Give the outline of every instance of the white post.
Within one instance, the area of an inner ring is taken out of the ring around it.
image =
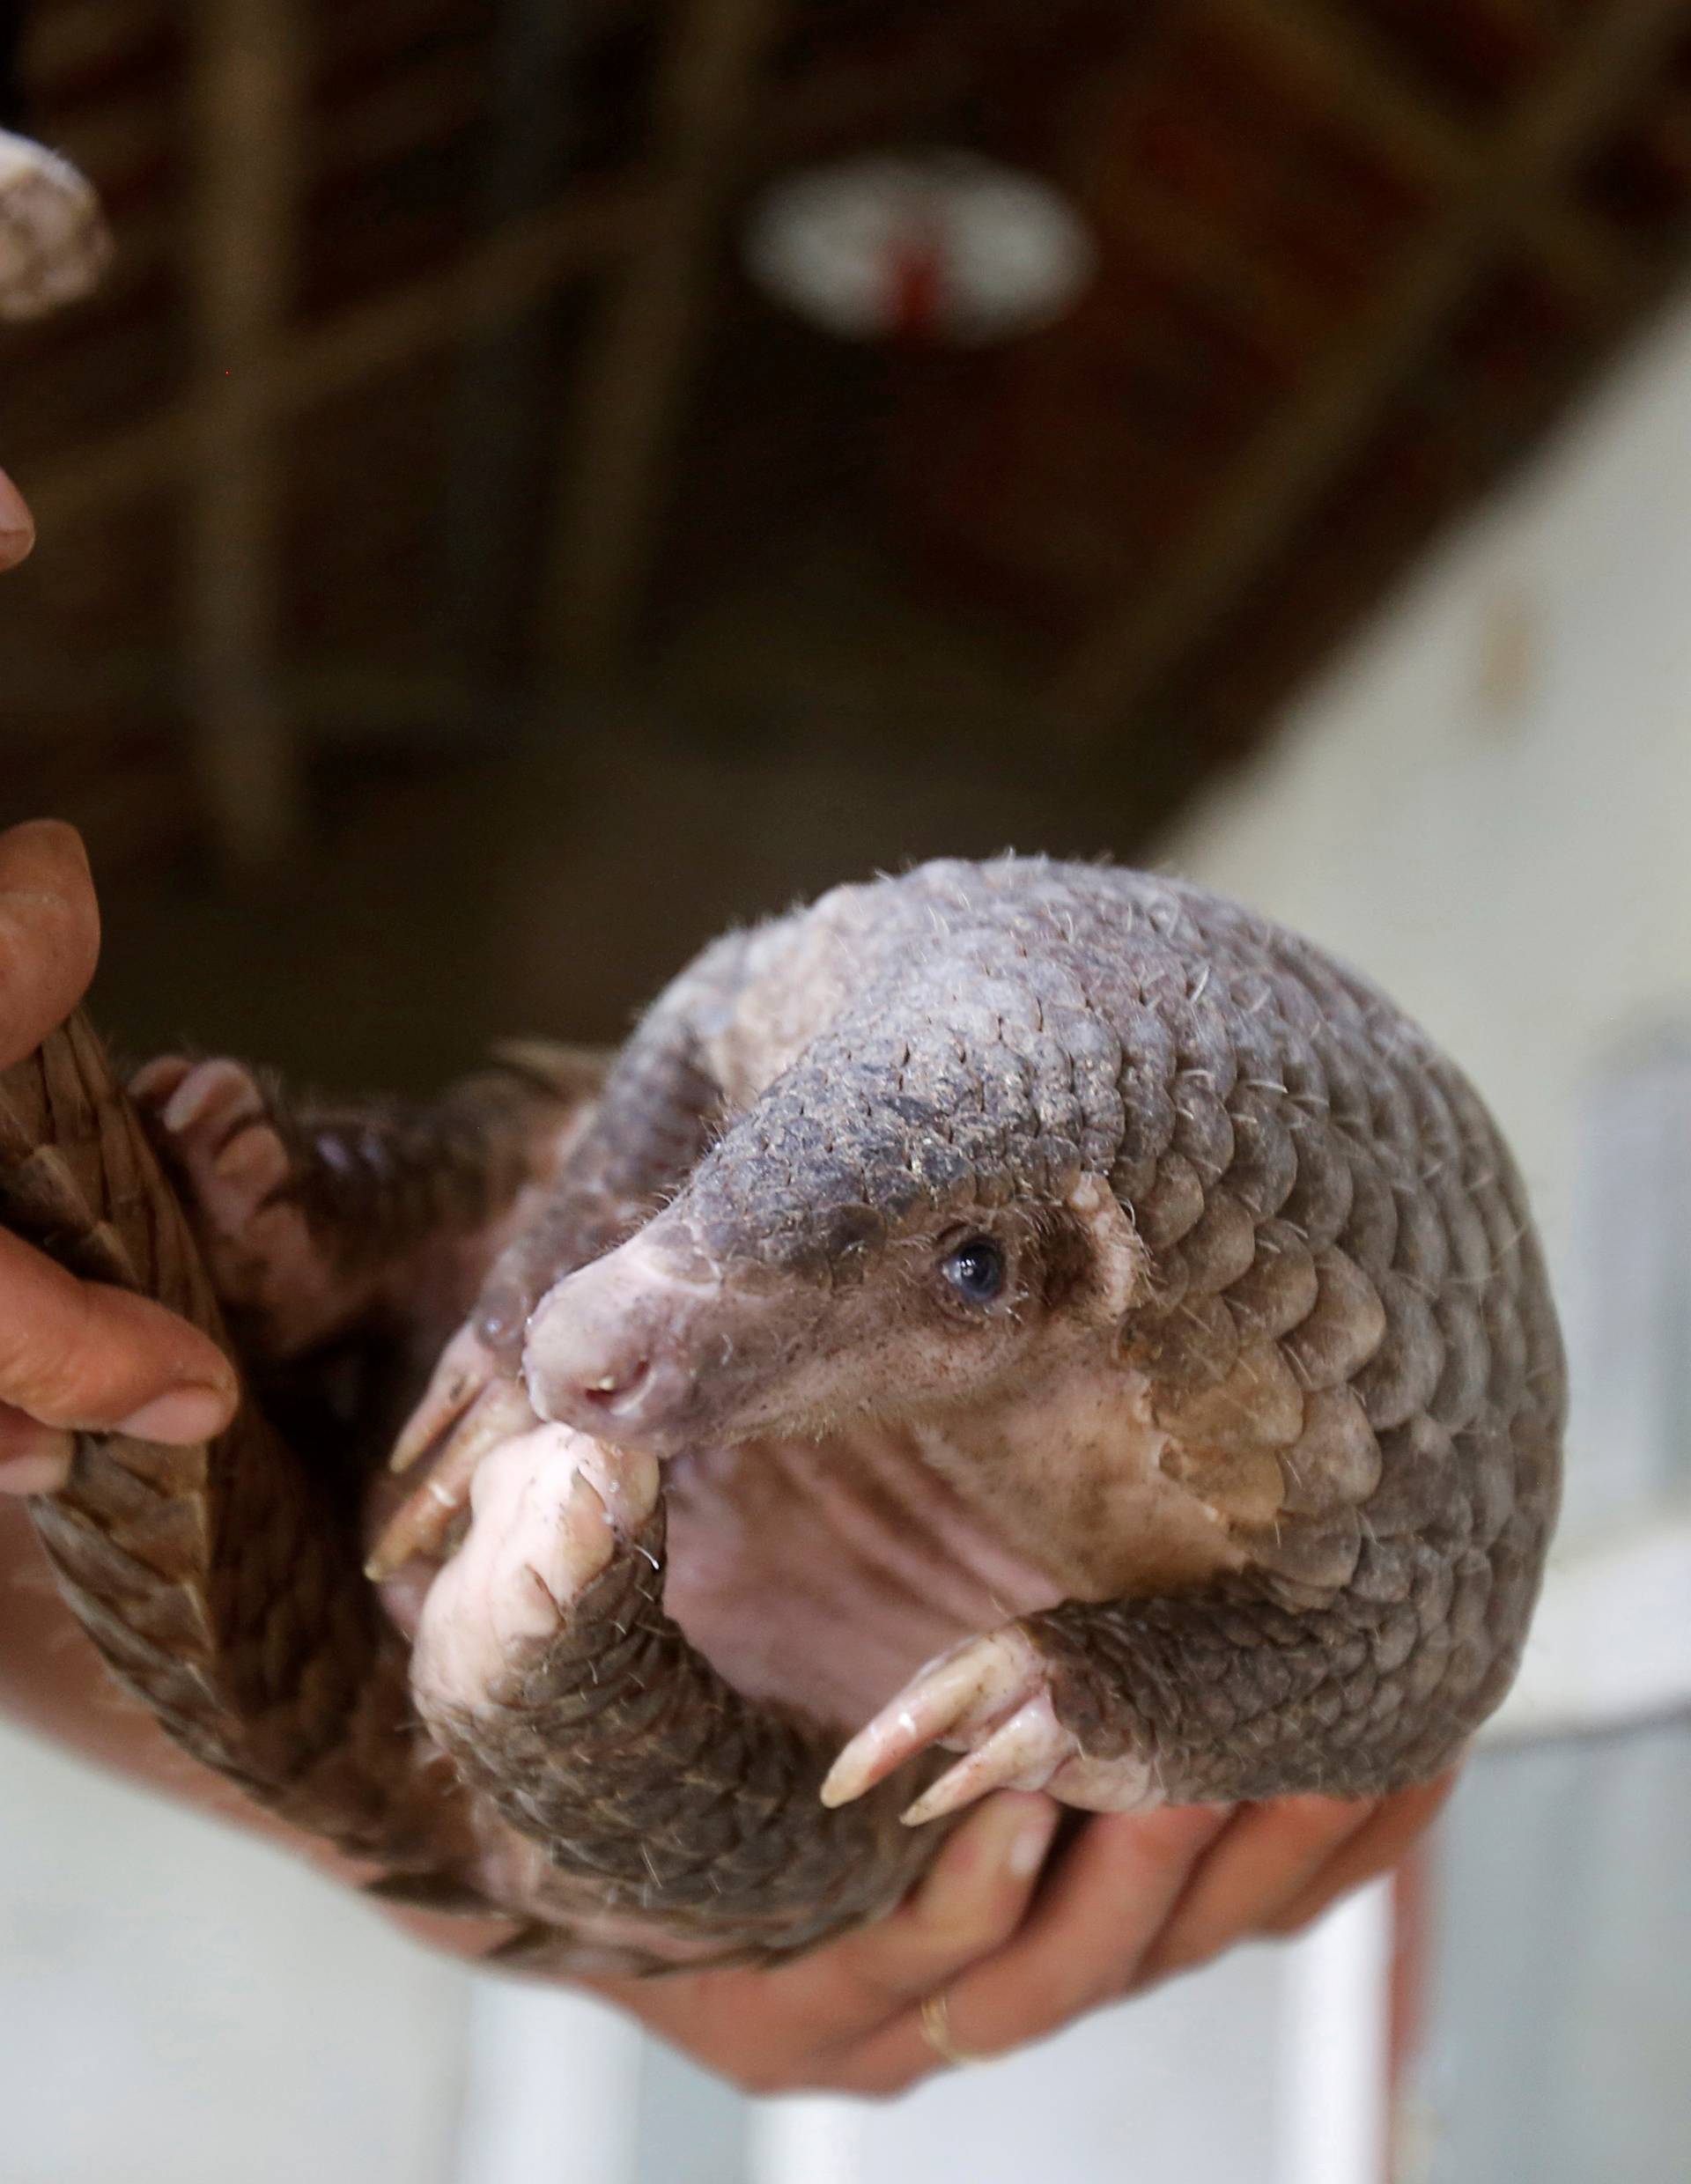
[[[761,2101],[753,2111],[749,2163],[749,2184],[865,2184],[860,2145],[864,2110],[859,2102],[819,2094]]]
[[[1280,2121],[1275,2174],[1281,2184],[1382,2184],[1385,2175],[1389,2095],[1389,2014],[1392,1935],[1392,1883],[1385,1878],[1342,1901],[1288,1952]]]
[[[471,1984],[464,2090],[454,2184],[635,2184],[639,2114],[638,2086],[643,2036],[637,2026],[588,1996],[538,1986],[481,1977]]]

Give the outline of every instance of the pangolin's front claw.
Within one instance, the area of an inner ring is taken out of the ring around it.
[[[482,1462],[493,1448],[535,1428],[537,1419],[521,1384],[505,1376],[468,1327],[449,1344],[422,1403],[407,1427],[391,1460],[394,1471],[405,1471],[428,1449],[439,1447],[427,1475],[386,1522],[366,1562],[366,1575],[379,1583],[417,1555],[439,1556],[469,1502],[471,1483]]]
[[[388,1470],[404,1473],[431,1450],[436,1454],[425,1479],[402,1501],[376,1538],[364,1573],[379,1584],[417,1555],[439,1555],[469,1502],[469,1484],[487,1451],[536,1423],[521,1385],[512,1380],[471,1324],[465,1324],[445,1347],[422,1398],[394,1445]]]
[[[397,1438],[388,1462],[393,1472],[403,1473],[458,1424],[486,1390],[504,1377],[492,1353],[480,1339],[472,1322],[464,1324],[442,1351],[424,1394]]]
[[[1138,1759],[1090,1760],[1057,1716],[1045,1659],[1028,1631],[1015,1624],[964,1643],[928,1664],[852,1740],[837,1760],[821,1789],[823,1803],[838,1806],[856,1798],[920,1752],[937,1745],[965,1754],[910,1805],[902,1817],[912,1826],[959,1810],[996,1789],[1045,1789],[1071,1804],[1099,1811],[1127,1810],[1158,1800],[1150,1769]]]
[[[484,1458],[498,1445],[533,1428],[538,1421],[521,1386],[501,1379],[487,1385],[464,1414],[421,1484],[410,1493],[383,1527],[366,1561],[366,1573],[374,1583],[384,1581],[416,1555],[439,1555],[469,1502],[473,1479]]]
[[[414,1659],[414,1686],[425,1705],[459,1717],[498,1710],[499,1680],[522,1658],[534,1663],[567,1630],[577,1630],[594,1581],[619,1553],[639,1556],[643,1568],[654,1566],[652,1553],[638,1543],[657,1502],[660,1473],[654,1457],[602,1446],[561,1425],[540,1424],[506,1439],[480,1471],[473,1492],[473,1520],[460,1552],[433,1582],[423,1608]],[[613,1620],[598,1636],[606,1643],[627,1634]]]

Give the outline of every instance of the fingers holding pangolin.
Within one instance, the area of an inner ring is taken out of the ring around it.
[[[1255,1932],[1290,1930],[1343,1892],[1392,1864],[1450,1793],[1451,1776],[1377,1803],[1298,1797],[1243,1809],[1192,1806],[1091,1820],[1054,1868],[1044,1873],[1058,1811],[1048,1798],[1002,1792],[985,1802],[953,1835],[930,1874],[897,1914],[796,1964],[772,1972],[706,1974],[658,1984],[607,1982],[605,1992],[752,2091],[779,2093],[810,2086],[874,2094],[898,2092],[942,2066],[921,2021],[920,2001],[943,1992],[949,2035],[963,2054],[985,2057],[1011,2052]]]
[[[1053,1800],[1013,1790],[989,1797],[951,1836],[919,1884],[896,1913],[838,1944],[838,1970],[880,2012],[921,1997],[1009,1939],[1024,1917],[1061,1815]]]
[[[984,1802],[951,1835],[927,1875],[901,1907],[884,1919],[786,1966],[676,1976],[661,1981],[598,1981],[602,1992],[751,2092],[779,2093],[812,2088],[875,2090],[862,2074],[864,2055],[873,2070],[887,2033],[908,2018],[915,2003],[1001,1950],[1026,1918],[1060,1815],[1049,1799],[1007,1792]],[[912,2078],[937,2062],[931,2049],[919,2048],[910,2059]]]
[[[156,1304],[115,1288],[80,1283],[18,1239],[0,1234],[0,1492],[48,1492],[62,1482],[70,1457],[67,1433],[75,1428],[120,1429],[159,1440],[194,1442],[222,1428],[235,1406],[235,1376],[213,1343]],[[68,825],[43,820],[0,834],[0,1067],[29,1054],[76,1007],[92,973],[99,949],[99,913],[80,839]],[[0,533],[9,510],[0,494]]]
[[[1453,1769],[1429,1783],[1414,1785],[1373,1805],[1362,1825],[1340,1842],[1303,1889],[1288,1896],[1258,1920],[1258,1931],[1283,1937],[1299,1932],[1339,1898],[1394,1869],[1436,1816],[1455,1789],[1458,1774]]]
[[[949,2035],[960,2051],[982,2059],[1004,2055],[1046,2036],[1124,1992],[1183,1892],[1202,1855],[1227,1823],[1225,1807],[1185,1807],[1143,1814],[1104,1816],[1089,1822],[1050,1874],[1021,1928],[1002,1945],[944,1984]],[[897,2091],[939,2065],[917,2007],[911,2008],[855,2055],[847,2088],[871,2092]]]
[[[10,1234],[0,1230],[0,1400],[50,1428],[121,1431],[144,1439],[186,1443],[206,1439],[227,1424],[236,1406],[233,1369],[212,1342],[156,1303],[113,1287],[80,1282]]]
[[[1303,1796],[1242,1807],[1207,1853],[1161,1935],[1148,1952],[1133,1983],[1136,1988],[1206,1962],[1235,1942],[1261,1930],[1284,1906],[1296,1900],[1348,1843],[1365,1828],[1379,1808],[1377,1803]]]

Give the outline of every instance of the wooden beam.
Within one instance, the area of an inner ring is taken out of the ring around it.
[[[634,614],[649,561],[661,491],[661,477],[704,338],[723,212],[744,156],[758,72],[780,10],[780,0],[686,0],[660,68],[653,127],[654,196],[646,229],[614,287],[584,364],[573,418],[560,451],[558,517],[541,594],[540,650],[560,666],[590,667],[615,653]]]
[[[506,225],[452,262],[347,307],[321,325],[283,329],[244,376],[248,409],[280,418],[344,394],[433,350],[496,328],[529,309],[562,284],[603,272],[651,232],[656,193],[649,173],[643,169],[576,183],[555,204]],[[815,143],[887,116],[924,113],[966,85],[979,50],[954,34],[934,33],[889,88],[877,70],[832,63],[794,84],[791,95],[758,117],[748,162],[757,169],[788,163]],[[117,502],[172,485],[191,461],[199,426],[196,397],[95,441],[75,455],[30,472],[31,502],[44,525],[61,528]],[[109,292],[164,248],[170,223],[150,216],[125,227]],[[983,34],[1013,18],[1024,1],[993,5],[982,0],[970,24]],[[342,140],[331,136],[330,157]]]
[[[1274,417],[1219,492],[1164,579],[1084,640],[1048,694],[1046,709],[1058,730],[1077,745],[1096,742],[1133,711],[1233,599],[1362,445],[1385,403],[1428,352],[1487,267],[1566,176],[1598,132],[1613,122],[1672,38],[1687,28],[1687,0],[1615,0],[1566,42],[1563,59],[1548,83],[1526,98],[1495,141],[1492,159],[1426,240],[1411,249],[1399,272],[1302,394]]]
[[[436,558],[446,640],[454,657],[476,669],[505,666],[513,638],[525,632],[535,569],[528,482],[538,455],[557,439],[558,362],[551,314],[532,314],[465,346],[457,361],[443,492],[445,519]],[[556,0],[503,0],[490,48],[482,93],[491,121],[491,140],[477,173],[474,216],[485,232],[497,232],[540,207],[580,161],[588,75],[583,66],[590,22],[580,4],[560,7]]]
[[[247,413],[278,420],[351,391],[477,329],[495,326],[531,307],[565,282],[599,269],[620,255],[642,218],[645,201],[639,187],[619,181],[581,189],[559,204],[513,225],[443,269],[404,282],[317,325],[281,334],[243,374],[242,395]],[[190,465],[197,445],[200,423],[196,396],[97,442],[77,455],[29,475],[30,498],[42,528],[62,528],[121,501],[168,486]]]
[[[314,193],[322,193],[347,177],[409,156],[437,152],[484,116],[488,104],[487,88],[478,71],[466,70],[462,55],[447,50],[424,65],[414,63],[399,70],[347,109],[314,116],[320,150],[308,180]]]
[[[292,292],[301,63],[292,0],[201,0],[196,14],[191,138],[199,151],[193,225],[198,340],[187,627],[194,767],[203,806],[222,858],[234,867],[254,867],[279,859],[293,838],[299,800],[295,750],[273,681],[279,589],[277,465],[270,416],[250,398],[250,380],[268,357],[289,310]]]
[[[1324,103],[1361,124],[1368,137],[1404,175],[1444,199],[1466,196],[1491,157],[1492,136],[1458,120],[1418,93],[1394,66],[1381,33],[1355,10],[1330,0],[1277,0],[1267,8],[1256,0],[1201,0],[1212,15],[1259,50],[1273,51],[1286,66],[1317,89]],[[1597,218],[1557,192],[1547,203],[1526,208],[1522,216],[1522,241],[1547,273],[1577,299],[1603,294],[1625,270],[1628,244]]]
[[[1325,338],[1333,306],[1291,276],[1239,247],[1237,237],[1176,190],[1140,177],[1130,190],[1112,189],[1106,219],[1111,240],[1127,241],[1141,262],[1214,311],[1286,371],[1297,369]]]
[[[290,714],[317,742],[377,744],[391,735],[414,746],[424,742],[452,742],[476,734],[491,716],[510,714],[512,703],[502,692],[454,674],[397,668],[390,662],[343,653],[292,652],[277,667],[276,680]],[[76,659],[36,658],[7,664],[5,714],[0,717],[0,749],[18,749],[56,733],[63,721],[100,713],[129,723],[177,723],[181,717],[181,663],[175,649],[164,643],[149,646],[100,646]]]
[[[156,0],[57,0],[53,7],[34,9],[28,27],[29,70],[32,91],[47,106],[56,107],[78,77],[91,70],[108,70],[115,58],[159,39],[161,25]]]

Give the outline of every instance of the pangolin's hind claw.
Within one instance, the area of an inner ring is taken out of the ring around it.
[[[954,1811],[997,1789],[1045,1789],[1071,1804],[1095,1810],[1126,1810],[1157,1800],[1148,1767],[1137,1758],[1094,1761],[1084,1755],[1075,1737],[1059,1720],[1051,1695],[1047,1664],[1028,1631],[1013,1624],[962,1644],[928,1664],[856,1736],[839,1755],[821,1789],[823,1803],[834,1807],[853,1801],[926,1750],[937,1745],[965,1754],[916,1799],[901,1816],[912,1826]]]
[[[834,1807],[854,1800],[934,1743],[957,1743],[977,1723],[1002,1710],[1008,1694],[1020,1687],[1036,1660],[1030,1642],[1015,1628],[967,1642],[928,1664],[848,1745],[836,1760],[821,1789],[823,1803]]]
[[[1000,1723],[909,1806],[901,1816],[905,1825],[914,1826],[960,1810],[992,1790],[1006,1788],[1032,1789],[1045,1789],[1077,1750],[1075,1739],[1057,1722],[1048,1695],[1042,1690]]]

